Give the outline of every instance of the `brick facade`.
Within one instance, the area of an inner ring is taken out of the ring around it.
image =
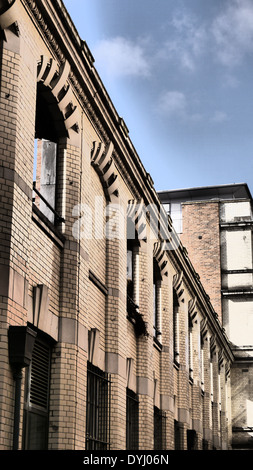
[[[0,449],[5,450],[13,448],[13,434],[16,379],[9,358],[10,342],[7,335],[11,326],[28,327],[35,333],[38,344],[47,345],[52,353],[47,366],[50,373],[50,392],[48,397],[42,386],[27,380],[32,367],[39,380],[43,365],[42,358],[36,363],[34,348],[31,363],[22,369],[20,419],[18,426],[18,448],[41,448],[68,450],[80,450],[96,444],[115,450],[126,448],[126,428],[129,423],[127,389],[136,396],[138,441],[134,442],[140,450],[152,450],[158,441],[154,431],[154,407],[163,413],[164,422],[160,426],[163,449],[190,448],[203,449],[203,439],[209,449],[230,447],[227,429],[230,403],[229,375],[232,353],[202,284],[169,220],[156,225],[151,215],[146,218],[146,238],[137,240],[133,249],[134,264],[133,268],[134,298],[134,313],[127,308],[126,270],[127,266],[126,215],[130,201],[145,201],[145,206],[159,207],[159,200],[152,183],[132,145],[123,122],[116,113],[94,68],[90,51],[80,40],[61,1],[33,2],[29,0],[17,0],[0,16],[1,34],[0,148],[0,306],[1,312]],[[53,223],[35,203],[33,189],[33,168],[35,131],[42,138],[57,141],[57,180]],[[97,375],[105,394],[95,396],[97,407],[104,401],[105,423],[102,436],[91,436],[91,407],[95,389],[90,385]],[[159,326],[162,337],[153,338],[153,270],[154,256],[160,268]],[[189,377],[189,307],[193,305],[193,377]],[[172,290],[177,298],[178,362],[174,361],[173,330],[175,311]],[[201,381],[200,338],[203,321],[206,327],[203,351],[204,363],[204,390]],[[210,393],[211,371],[209,358],[211,338],[215,342],[213,371],[214,395]],[[28,421],[42,419],[43,436],[30,430]],[[159,251],[166,232],[171,249]],[[33,396],[35,386],[39,387],[39,404]],[[221,381],[218,380],[218,355],[222,355],[220,366]],[[212,419],[210,412],[212,400],[214,411]],[[220,406],[223,416],[218,424]]]
[[[215,201],[213,202],[191,202],[182,204],[183,233],[181,235],[181,240],[184,246],[186,247],[190,257],[208,295],[209,295],[213,306],[221,321],[221,276],[220,253],[219,211],[219,202]]]

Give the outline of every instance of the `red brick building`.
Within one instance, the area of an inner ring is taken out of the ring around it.
[[[253,295],[252,284],[253,262],[252,226],[253,222],[252,211],[252,197],[247,184],[233,184],[226,185],[160,192],[160,197],[165,207],[175,219],[181,241],[186,248],[194,267],[198,273],[220,321],[228,336],[235,359],[231,372],[232,415],[233,435],[232,443],[234,448],[252,448],[253,415],[252,410],[252,367],[253,337],[252,333],[253,317]]]

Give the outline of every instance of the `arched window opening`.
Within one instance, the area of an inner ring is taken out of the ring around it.
[[[133,300],[134,294],[134,287],[133,270],[134,256],[133,249],[133,245],[129,240],[127,243],[127,297]]]
[[[153,260],[153,327],[154,331],[153,332],[154,338],[160,341],[161,339],[161,283],[162,279],[160,271],[159,266],[156,259],[154,257]]]
[[[62,114],[59,109],[55,98],[47,87],[38,82],[37,89],[35,128],[34,163],[33,170],[33,184],[34,194],[33,201],[35,205],[40,211],[51,223],[56,224],[64,220],[56,212],[57,167],[58,149],[59,138],[67,137],[67,133],[65,128]]]
[[[191,317],[189,314],[188,323],[188,336],[189,354],[189,377],[190,381],[193,381],[193,322]]]
[[[176,293],[175,289],[173,289],[173,343],[174,363],[175,365],[179,365],[179,304],[178,297]]]
[[[138,336],[147,334],[146,325],[143,319],[143,317],[139,310],[139,255],[138,251],[139,243],[137,238],[135,239],[129,238],[131,239],[127,239],[127,269],[126,275],[127,303],[126,307],[127,311],[127,318],[133,323],[135,330],[136,335]]]

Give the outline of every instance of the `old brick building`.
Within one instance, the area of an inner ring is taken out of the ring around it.
[[[172,212],[172,217],[176,216],[175,222],[182,242],[187,249],[194,267],[199,274],[206,291],[210,297],[212,304],[229,339],[234,356],[234,361],[231,371],[232,424],[233,433],[232,442],[233,448],[252,448],[253,415],[252,400],[252,381],[253,369],[252,364],[253,338],[252,334],[253,316],[253,293],[252,284],[253,262],[252,253],[253,249],[252,230],[252,197],[247,184],[223,185],[161,192],[160,197],[167,211]]]
[[[1,347],[0,352],[0,449],[114,449],[226,449],[231,447],[231,410],[230,371],[233,354],[204,287],[160,202],[152,182],[133,146],[123,119],[119,117],[95,69],[92,55],[87,45],[79,36],[61,0],[0,0],[1,49],[0,54],[0,310]]]

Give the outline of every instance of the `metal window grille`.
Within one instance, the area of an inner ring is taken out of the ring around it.
[[[111,385],[110,376],[88,362],[87,369],[87,401],[86,424],[86,450],[110,450],[110,412],[111,390]]]
[[[43,450],[47,449],[48,431],[49,403],[50,381],[51,359],[51,348],[48,344],[36,339],[34,346],[31,364],[27,372],[27,392],[24,417],[24,448],[28,450]]]
[[[126,410],[126,450],[138,450],[139,446],[139,402],[138,397],[135,393],[128,389],[127,390],[127,394],[126,399],[127,397]]]
[[[166,416],[164,412],[156,407],[154,407],[154,450],[165,450],[166,448]]]

